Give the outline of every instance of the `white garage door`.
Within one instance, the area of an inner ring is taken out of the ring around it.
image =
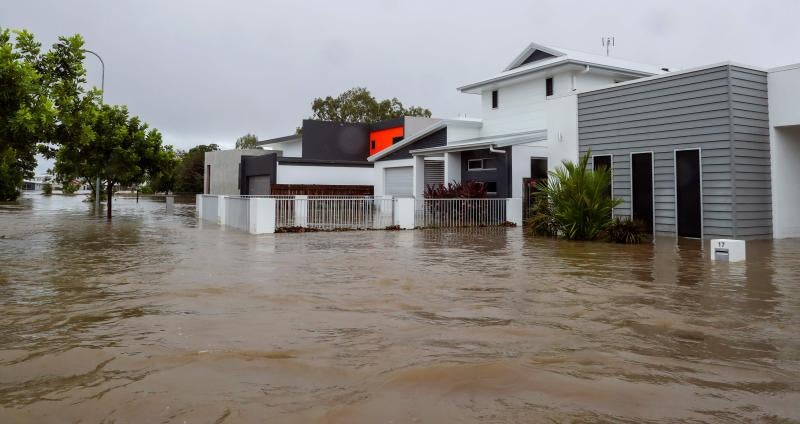
[[[400,197],[409,197],[413,196],[413,167],[397,167],[395,168],[387,168],[384,170],[385,174],[385,194]]]

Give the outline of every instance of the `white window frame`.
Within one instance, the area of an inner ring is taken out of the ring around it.
[[[485,161],[488,160],[495,159],[493,158],[473,158],[467,160],[467,171],[487,171],[496,170],[496,168],[486,168],[485,165]],[[476,161],[480,161],[480,168],[470,168],[470,163]]]

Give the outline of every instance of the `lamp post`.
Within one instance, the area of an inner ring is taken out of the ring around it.
[[[85,49],[83,51],[91,54],[98,58],[101,64],[101,105],[103,104],[104,90],[104,73],[105,67],[104,62],[100,55],[93,51]],[[98,175],[96,179],[95,192],[96,190],[96,204],[98,207],[101,205],[100,182],[100,176]]]

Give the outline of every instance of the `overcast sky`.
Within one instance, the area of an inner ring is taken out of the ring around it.
[[[210,143],[232,146],[235,138],[249,132],[263,139],[290,134],[310,112],[310,102],[316,97],[336,94],[355,86],[365,86],[378,98],[397,97],[405,104],[431,108],[435,117],[479,116],[479,97],[458,93],[455,87],[493,75],[503,69],[530,41],[601,54],[600,36],[613,35],[617,41],[611,55],[639,62],[682,68],[729,60],[768,68],[800,61],[800,0],[572,1],[435,1],[431,0],[363,1],[199,1],[5,0],[0,3],[0,27],[31,29],[46,46],[53,43],[58,35],[83,34],[87,48],[97,51],[106,62],[106,102],[122,104],[164,133],[165,142],[181,148]],[[90,83],[100,86],[100,67],[94,57],[86,57]]]

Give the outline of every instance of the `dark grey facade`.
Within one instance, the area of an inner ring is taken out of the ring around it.
[[[731,65],[721,65],[693,71],[649,79],[578,95],[578,126],[579,150],[582,155],[591,149],[593,155],[612,155],[613,181],[613,195],[624,201],[614,212],[619,216],[631,216],[631,153],[652,152],[653,225],[655,234],[677,234],[675,150],[700,149],[702,237],[771,238],[772,225],[769,138],[767,98],[767,76],[765,72]]]
[[[340,160],[347,161],[365,161],[369,154],[369,138],[370,126],[366,124],[355,124],[310,120],[303,120],[302,155],[303,159],[325,160],[330,161]]]
[[[378,160],[381,161],[403,159],[409,159],[413,157],[409,152],[412,150],[445,146],[447,143],[447,129],[445,127],[407,145],[389,154]]]
[[[511,197],[511,189],[510,185],[511,177],[512,150],[509,146],[503,149],[507,153],[492,153],[488,149],[465,151],[461,152],[461,182],[471,181],[487,183],[493,183],[496,187],[496,194],[492,197],[507,198]],[[468,170],[469,159],[491,159],[493,164],[494,169],[488,170]]]
[[[268,193],[251,193],[251,184],[249,182],[255,178],[262,177],[266,178],[267,187],[271,187],[276,182],[277,174],[277,154],[274,153],[256,156],[242,156],[239,169],[240,176],[239,179],[239,185],[240,195],[270,194]]]

